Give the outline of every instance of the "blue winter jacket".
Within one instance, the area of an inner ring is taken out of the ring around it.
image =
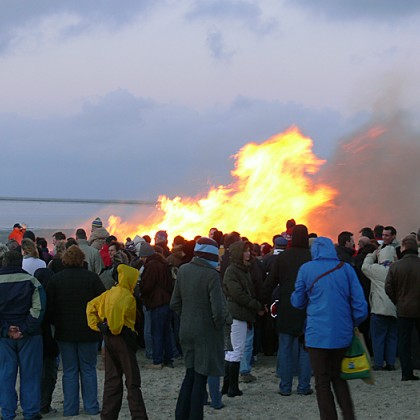
[[[298,273],[294,291],[291,297],[291,302],[294,307],[307,310],[307,321],[305,329],[305,338],[307,347],[328,349],[347,348],[351,343],[354,327],[359,325],[368,315],[367,304],[360,283],[353,267],[346,263],[342,267],[323,277],[315,285],[310,293],[310,288],[318,276],[334,268],[340,263],[333,244],[329,238],[319,237],[312,243],[311,252],[313,260],[302,265]]]
[[[8,334],[9,326],[18,326],[24,336],[41,334],[41,324],[44,316],[46,301],[46,297],[44,289],[38,280],[20,268],[16,267],[4,267],[0,269],[0,337],[5,338]]]

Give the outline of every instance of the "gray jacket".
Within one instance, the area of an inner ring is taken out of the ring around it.
[[[179,334],[181,347],[184,353],[185,368],[193,368],[197,373],[207,376],[222,376],[224,372],[224,326],[229,316],[225,299],[221,287],[219,273],[204,260],[195,256],[191,262],[180,267],[171,300],[170,307],[180,315],[180,329]]]

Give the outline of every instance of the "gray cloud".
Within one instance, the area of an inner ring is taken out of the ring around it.
[[[14,38],[16,30],[27,25],[33,26],[38,24],[41,20],[58,14],[66,13],[79,15],[82,19],[83,23],[69,27],[63,35],[70,36],[79,34],[88,28],[99,23],[105,23],[114,27],[118,27],[123,24],[133,20],[139,13],[145,12],[165,0],[126,0],[123,2],[117,2],[113,0],[104,0],[99,2],[80,0],[41,0],[34,2],[29,2],[25,0],[0,0],[0,52],[6,50],[10,45]]]
[[[310,0],[286,0],[293,6],[301,6],[309,9],[313,12],[324,15],[345,20],[360,19],[358,18],[375,19],[389,21],[402,18],[409,18],[420,13],[420,2],[417,0],[406,0],[402,2],[391,0],[354,0],[350,1],[346,0],[320,0],[316,1]]]
[[[339,113],[328,110],[312,110],[293,103],[269,102],[241,97],[228,107],[215,107],[199,113],[189,108],[176,105],[159,104],[148,99],[136,97],[123,90],[118,90],[103,97],[95,103],[87,102],[81,112],[74,116],[39,120],[6,114],[0,115],[0,138],[9,140],[2,147],[2,170],[13,182],[3,184],[1,193],[5,196],[33,196],[134,199],[155,200],[159,194],[191,196],[208,191],[209,185],[225,185],[231,182],[230,172],[233,168],[233,161],[229,158],[246,143],[252,141],[261,142],[294,124],[298,125],[304,133],[314,139],[316,154],[326,157],[337,139],[366,121],[366,116],[361,115],[352,120],[344,119]]]
[[[213,57],[218,60],[228,61],[232,58],[235,53],[233,50],[228,50],[225,43],[222,33],[218,31],[210,31],[207,36],[206,43]]]
[[[277,25],[277,21],[274,19],[263,19],[260,7],[253,2],[240,0],[231,0],[227,1],[223,0],[200,0],[195,2],[191,10],[187,15],[187,19],[192,20],[223,20],[236,21],[245,24],[250,30],[262,34],[270,33]]]

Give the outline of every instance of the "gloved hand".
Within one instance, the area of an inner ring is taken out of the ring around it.
[[[97,326],[101,333],[104,334],[108,333],[110,331],[109,328],[107,321],[105,319],[105,321],[97,323]]]

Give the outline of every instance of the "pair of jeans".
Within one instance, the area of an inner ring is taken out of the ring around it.
[[[145,306],[143,306],[144,322],[144,338],[145,348],[146,358],[151,359],[152,359],[153,355],[153,343],[151,331],[151,311],[147,310]]]
[[[386,365],[394,365],[396,359],[398,339],[397,328],[397,319],[391,316],[387,316],[371,313],[370,327],[374,359],[374,367],[382,368],[385,360]]]
[[[64,400],[63,409],[63,416],[74,416],[79,414],[79,377],[80,375],[81,390],[84,409],[85,413],[91,415],[95,415],[99,413],[97,378],[96,367],[98,342],[76,342],[58,341],[62,361],[63,371],[62,379]]]
[[[221,408],[223,404],[222,403],[222,395],[220,389],[220,377],[218,376],[208,376],[207,378],[207,382],[210,396],[211,400],[210,406],[217,409]]]
[[[17,402],[16,383],[18,368],[20,375],[20,403],[23,413],[25,419],[32,419],[39,415],[40,409],[40,398],[41,400],[40,388],[42,372],[42,362],[43,344],[41,335],[37,335],[15,340],[8,338],[0,338],[0,397],[1,417],[5,420],[11,420],[15,418],[15,412],[17,408]]]
[[[153,364],[170,363],[172,360],[172,342],[171,319],[171,310],[168,305],[162,305],[151,310],[151,329],[153,344]]]
[[[203,405],[206,389],[207,376],[202,375],[194,371],[194,368],[188,368],[181,386],[176,406],[175,415],[175,420],[199,420],[203,419]]]
[[[348,348],[334,349],[308,348],[312,367],[314,372],[316,393],[317,401],[321,420],[337,420],[338,418],[333,394],[331,388],[332,384],[337,401],[341,409],[344,420],[355,420],[355,414],[350,392],[347,382],[340,377],[341,369],[341,362]]]
[[[250,374],[252,367],[253,350],[254,338],[254,327],[248,325],[246,336],[244,352],[240,362],[240,374]]]
[[[409,377],[413,375],[412,359],[411,346],[411,339],[413,328],[415,327],[420,339],[420,318],[415,318],[397,317],[398,339],[398,352],[400,360],[402,372],[402,377]]]
[[[289,334],[279,333],[279,346],[278,351],[280,382],[279,387],[281,393],[291,393],[294,373],[297,369],[298,375],[298,382],[297,393],[305,393],[310,390],[310,382],[312,370],[308,352],[304,349],[302,343],[299,342],[299,337],[293,336]]]

